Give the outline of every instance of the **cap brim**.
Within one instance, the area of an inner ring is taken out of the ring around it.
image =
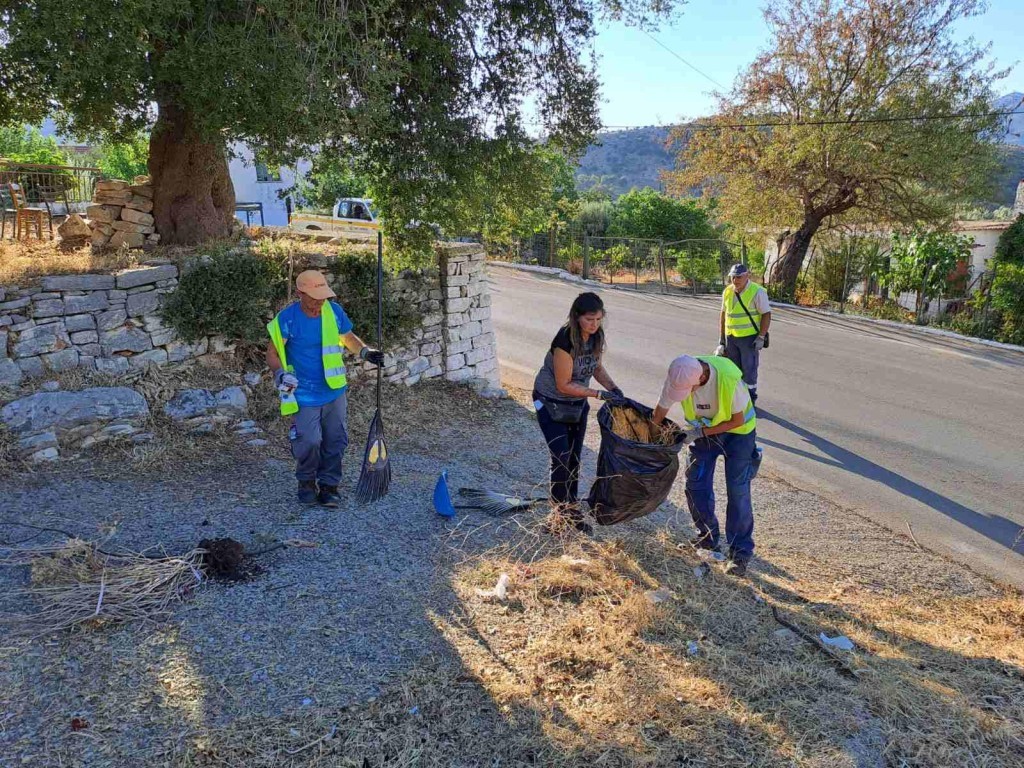
[[[312,298],[318,300],[325,300],[336,297],[336,293],[327,285],[304,290],[302,291]]]

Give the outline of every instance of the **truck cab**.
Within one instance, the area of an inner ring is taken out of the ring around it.
[[[368,237],[376,234],[379,228],[379,219],[370,199],[364,198],[343,198],[337,201],[330,216],[299,211],[292,214],[289,223],[289,228],[299,231],[307,231],[312,232],[321,231],[328,234],[363,235]]]

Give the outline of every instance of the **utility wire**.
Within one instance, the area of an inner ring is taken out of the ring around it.
[[[725,90],[726,87],[685,59],[680,55],[646,31],[641,29],[642,33],[671,55],[715,85]]]

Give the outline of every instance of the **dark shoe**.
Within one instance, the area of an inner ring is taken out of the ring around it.
[[[331,508],[335,508],[339,506],[340,502],[340,498],[337,486],[320,485],[317,499],[320,505]]]
[[[742,577],[746,575],[748,561],[744,559],[730,559],[726,564],[724,571],[726,575],[738,577]]]
[[[305,505],[313,505],[317,503],[317,488],[315,482],[311,481],[300,481],[298,487],[298,502]]]
[[[700,535],[690,540],[690,545],[694,548],[700,550],[705,550],[713,552],[720,552],[720,545],[714,544],[710,535],[704,534],[705,535]]]

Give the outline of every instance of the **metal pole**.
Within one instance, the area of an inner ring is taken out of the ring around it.
[[[634,288],[638,290],[638,282],[639,262],[637,242],[634,240],[632,249],[633,251],[634,273]]]
[[[582,275],[583,279],[588,280],[590,276],[590,264],[589,241],[588,235],[584,232],[583,241],[583,262]]]
[[[839,310],[839,314],[844,314],[846,300],[848,293],[848,278],[851,253],[851,249],[847,248],[842,292]]]
[[[668,286],[667,270],[664,257],[664,242],[659,239],[658,250],[659,273],[662,291],[663,294],[667,292]]]

